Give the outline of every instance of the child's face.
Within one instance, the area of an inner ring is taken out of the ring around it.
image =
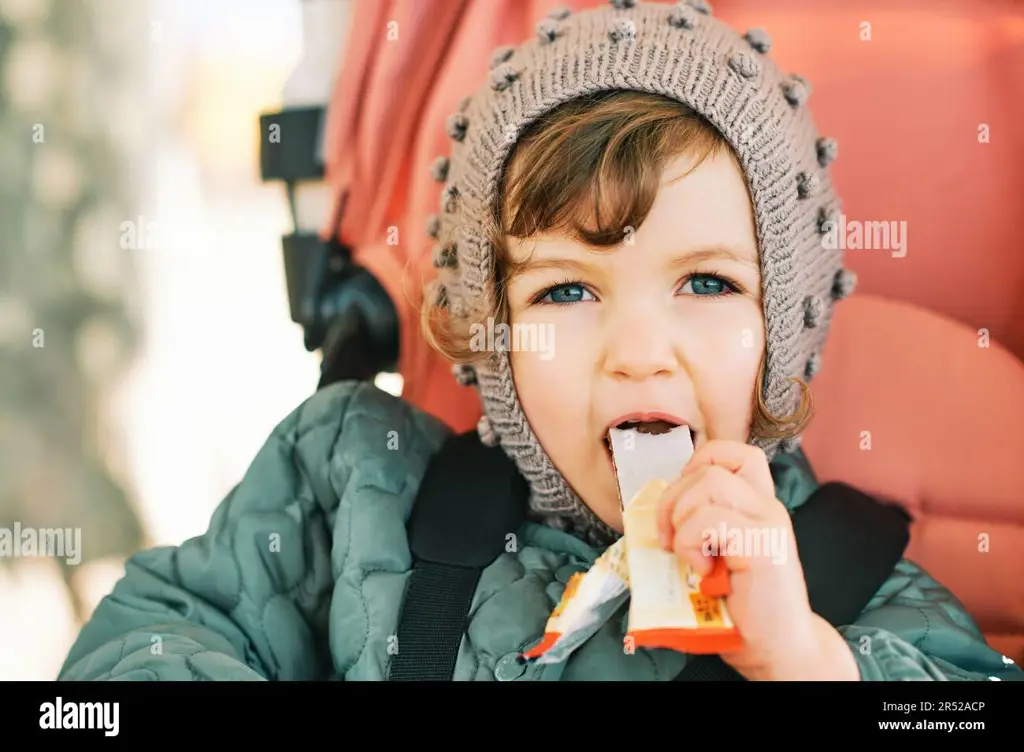
[[[694,164],[690,158],[676,159],[664,172],[661,190],[643,226],[634,232],[624,227],[624,243],[613,249],[595,251],[565,238],[546,236],[526,240],[508,239],[510,256],[519,262],[530,256],[545,265],[523,270],[507,286],[515,348],[518,325],[521,345],[510,354],[516,387],[526,417],[549,457],[571,486],[597,515],[621,533],[621,511],[610,453],[605,444],[608,428],[624,415],[635,412],[666,412],[692,428],[697,446],[709,439],[748,441],[764,337],[757,244],[752,209],[743,174],[730,156],[711,156],[684,178],[671,183]],[[547,345],[523,349],[532,342]]]

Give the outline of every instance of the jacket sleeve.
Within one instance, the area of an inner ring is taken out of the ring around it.
[[[242,479],[219,504],[206,533],[176,546],[141,551],[127,561],[124,576],[101,602],[80,633],[58,675],[59,680],[99,681],[114,680],[316,680],[330,678],[333,668],[329,648],[328,617],[334,582],[332,574],[332,540],[342,490],[348,485],[379,484],[387,463],[366,454],[376,445],[370,432],[394,427],[406,439],[429,428],[424,417],[404,409],[399,400],[369,385],[349,382],[321,389],[278,425],[261,448]]]
[[[858,662],[862,681],[959,681],[1024,680],[1024,672],[1008,658],[989,647],[976,623],[956,597],[912,561],[903,560],[854,624],[838,629],[849,644]]]

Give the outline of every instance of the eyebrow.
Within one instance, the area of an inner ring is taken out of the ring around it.
[[[570,271],[582,275],[593,270],[593,265],[572,259],[555,257],[538,259],[532,257],[524,261],[513,261],[508,262],[509,279],[528,274],[548,270],[557,270]]]
[[[729,245],[715,244],[708,246],[701,247],[686,253],[674,259],[669,265],[673,268],[691,265],[719,259],[727,260],[759,270],[759,261],[756,257],[752,258],[748,253]]]
[[[759,269],[759,261],[743,251],[730,245],[714,244],[700,247],[673,258],[667,266],[671,269],[694,265],[714,260],[726,260],[747,266],[755,270]],[[550,258],[532,258],[522,261],[512,261],[508,262],[509,280],[518,276],[552,269],[573,272],[581,275],[594,270],[593,266],[585,262],[569,258],[554,257]]]

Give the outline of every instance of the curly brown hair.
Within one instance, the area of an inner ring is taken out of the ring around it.
[[[428,290],[423,302],[421,324],[429,345],[454,364],[476,365],[492,355],[471,347],[473,322],[490,319],[497,323],[512,323],[504,289],[519,268],[505,244],[505,237],[527,238],[542,234],[560,234],[595,249],[613,249],[623,241],[622,227],[640,228],[655,202],[666,163],[679,156],[692,155],[694,168],[712,155],[725,154],[737,159],[731,146],[715,127],[685,104],[661,95],[630,91],[611,91],[590,95],[565,103],[530,125],[519,138],[507,162],[497,200],[487,221],[488,241],[495,255],[491,282],[493,309],[453,312]],[[813,416],[813,398],[809,386],[801,379],[794,379],[802,393],[795,412],[786,418],[772,415],[765,404],[762,389],[757,389],[750,435],[767,439],[787,439],[802,432]],[[757,384],[764,383],[765,357],[762,353]],[[443,283],[443,276],[428,284],[428,288]],[[441,237],[442,244],[452,239]]]

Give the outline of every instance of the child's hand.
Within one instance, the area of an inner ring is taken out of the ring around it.
[[[667,490],[663,498],[658,522],[663,546],[689,562],[700,576],[711,572],[711,559],[707,554],[720,554],[730,572],[730,594],[725,598],[728,611],[744,640],[744,649],[720,657],[750,680],[859,679],[859,672],[854,656],[840,634],[811,610],[788,510],[778,501],[766,456],[761,449],[738,441],[711,441],[699,447],[679,478]]]

